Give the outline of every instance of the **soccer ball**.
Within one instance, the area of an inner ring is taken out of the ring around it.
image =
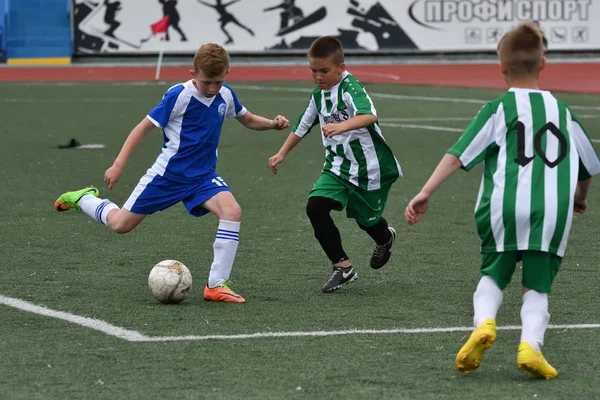
[[[183,301],[192,288],[192,277],[188,268],[181,262],[174,260],[164,260],[155,265],[150,272],[148,279],[148,286],[154,298],[162,303],[178,303]]]

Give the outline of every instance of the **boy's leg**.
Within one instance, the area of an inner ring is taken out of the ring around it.
[[[342,246],[341,236],[339,231],[329,213],[335,208],[339,207],[339,203],[331,198],[317,196],[313,196],[308,199],[306,211],[314,231],[314,236],[318,241],[333,265],[349,260]]]
[[[361,224],[357,222],[358,226],[363,230],[373,239],[376,244],[386,244],[392,240],[392,233],[389,228],[387,221],[382,216],[377,224],[370,226],[366,226]]]
[[[337,266],[342,266],[346,267],[350,265],[347,255],[342,246],[341,236],[339,231],[330,215],[331,210],[342,211],[347,204],[349,191],[345,183],[332,173],[322,173],[310,192],[306,208],[306,213],[310,220],[316,238],[335,268]]]
[[[227,190],[218,192],[208,200],[202,203],[202,207],[219,217],[219,225],[213,246],[214,252],[214,258],[211,267],[207,286],[205,287],[204,296],[205,300],[212,301],[220,301],[238,303],[244,303],[245,299],[233,291],[230,287],[229,279],[232,268],[238,247],[241,216],[241,208],[230,191]]]
[[[496,339],[496,326],[495,319],[503,300],[502,290],[509,284],[518,257],[516,252],[507,252],[503,253],[482,253],[482,277],[473,296],[474,320],[475,329],[465,344],[457,353],[456,362],[457,369],[464,373],[470,374],[478,368],[481,362],[484,352],[492,346]]]
[[[322,286],[322,291],[326,293],[330,293],[341,289],[344,285],[357,279],[357,275],[342,246],[341,236],[339,231],[329,213],[334,209],[339,207],[340,203],[330,198],[318,196],[311,196],[308,201],[306,211],[314,230],[314,234],[321,246],[332,263],[333,269],[332,277]]]
[[[520,369],[531,373],[534,377],[550,379],[558,375],[557,371],[546,361],[541,352],[541,348],[543,345],[545,332],[549,323],[550,315],[548,311],[548,294],[551,290],[552,283],[560,267],[561,258],[550,253],[535,251],[524,251],[523,256],[523,284],[524,288],[523,301],[521,312],[522,328],[521,341],[518,352],[517,362]]]
[[[71,210],[78,211],[82,211],[89,216],[99,222],[107,226],[114,231],[120,233],[125,233],[130,231],[144,219],[145,215],[132,213],[125,209],[121,209],[115,204],[109,200],[99,198],[99,192],[97,188],[90,187],[78,191],[66,192],[57,199],[55,203],[55,209],[60,212]]]
[[[367,232],[374,241],[374,248],[370,262],[370,266],[375,269],[383,267],[389,260],[391,256],[391,251],[396,239],[396,232],[394,228],[389,227],[387,221],[382,217],[391,185],[390,183],[377,190],[368,191],[354,187],[351,188],[349,195],[347,209],[347,216],[356,220],[359,227],[363,230]]]
[[[521,341],[518,349],[517,360],[517,364],[520,370],[524,372],[529,372],[533,377],[540,378],[551,379],[557,376],[558,372],[546,361],[540,350],[542,345],[545,331],[549,322],[550,315],[548,312],[548,297],[546,293],[541,293],[534,290],[525,289],[526,291],[523,296],[523,305],[521,311],[522,328]]]
[[[473,323],[476,328],[488,319],[496,320],[497,313],[503,302],[503,291],[498,286],[492,277],[488,276],[482,276],[474,293],[473,298],[473,306],[474,312]]]
[[[525,288],[522,298],[521,318],[522,322],[521,342],[527,342],[535,351],[540,351],[543,344],[545,332],[550,319],[550,315],[548,311],[548,297],[547,293],[543,293]]]
[[[374,240],[374,249],[370,261],[370,266],[374,269],[378,269],[384,266],[389,260],[391,256],[391,250],[395,242],[396,236],[396,232],[394,228],[388,226],[387,222],[382,216],[378,223],[372,226],[365,226],[360,223],[357,224],[361,229],[368,233],[370,237]]]
[[[309,194],[306,211],[314,230],[314,234],[321,246],[332,263],[333,272],[330,278],[322,287],[323,292],[330,293],[341,289],[344,285],[357,279],[357,275],[343,248],[340,233],[330,215],[331,210],[341,211],[347,204],[349,191],[348,184],[343,182],[335,175],[328,173],[322,173]]]

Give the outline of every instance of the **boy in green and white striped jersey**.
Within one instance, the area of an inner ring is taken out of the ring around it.
[[[347,217],[355,219],[361,229],[365,230],[375,242],[370,264],[375,269],[383,267],[389,260],[396,233],[382,216],[391,184],[402,175],[400,166],[386,142],[377,123],[377,115],[373,102],[360,82],[345,69],[343,49],[340,42],[335,37],[325,36],[314,41],[309,49],[308,56],[313,78],[318,88],[313,91],[307,107],[278,153],[269,159],[269,164],[274,173],[286,154],[297,145],[313,126],[320,124],[326,159],[320,176],[309,194],[307,213],[313,227],[315,236],[332,263],[333,274],[321,289],[327,293],[333,292],[356,279],[357,275],[342,245],[340,234],[330,215],[331,210],[346,210]]]
[[[518,367],[536,377],[550,379],[559,374],[544,358],[540,350],[549,320],[548,295],[564,254],[574,211],[583,213],[587,206],[587,195],[592,175],[600,173],[600,161],[592,144],[578,119],[567,106],[549,92],[538,89],[537,78],[545,63],[541,34],[534,24],[522,24],[507,33],[499,43],[498,48],[501,70],[510,89],[505,94],[483,106],[456,144],[450,148],[419,194],[410,201],[405,212],[406,221],[412,225],[420,220],[434,191],[460,167],[468,171],[477,163],[484,161],[484,172],[475,210],[475,218],[481,242],[482,261],[481,278],[473,297],[475,330],[456,356],[457,369],[470,374],[479,366],[484,352],[496,339],[496,316],[503,300],[503,290],[509,283],[517,262],[523,261],[523,303],[521,311],[522,331],[517,358]]]

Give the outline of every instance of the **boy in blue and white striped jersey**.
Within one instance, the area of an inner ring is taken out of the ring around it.
[[[99,190],[92,187],[62,194],[55,202],[55,209],[60,212],[70,210],[81,211],[119,233],[126,233],[135,228],[146,216],[165,209],[179,202],[183,203],[191,215],[199,217],[211,212],[220,219],[214,246],[214,257],[204,295],[205,300],[241,303],[245,302],[244,298],[230,289],[229,277],[238,247],[241,213],[241,209],[224,180],[216,173],[217,149],[224,119],[233,117],[246,127],[253,130],[286,129],[290,123],[284,116],[277,116],[272,120],[250,113],[238,100],[232,89],[223,82],[229,70],[229,56],[224,48],[216,44],[205,44],[195,54],[190,81],[170,87],[161,101],[130,133],[114,163],[105,173],[104,181],[111,190],[119,180],[127,160],[134,149],[154,127],[163,128],[164,144],[155,162],[141,179],[122,208],[108,200],[99,199]]]

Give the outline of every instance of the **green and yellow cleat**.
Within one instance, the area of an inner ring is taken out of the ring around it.
[[[526,342],[521,342],[518,349],[517,362],[519,369],[523,372],[529,372],[534,378],[550,379],[554,378],[559,374],[545,359],[541,352],[535,350]]]
[[[81,199],[84,195],[91,195],[99,198],[100,193],[98,189],[94,187],[88,187],[77,191],[73,191],[67,192],[63,194],[55,201],[54,206],[55,210],[59,212],[69,211],[67,210],[81,211],[81,210],[78,204]]]
[[[494,319],[487,319],[474,330],[465,344],[460,350],[456,357],[456,366],[458,370],[466,374],[471,374],[478,368],[481,362],[484,352],[492,346],[496,339],[496,325]]]

